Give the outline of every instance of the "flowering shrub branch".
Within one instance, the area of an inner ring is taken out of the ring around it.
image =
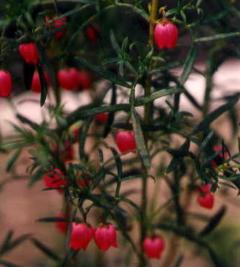
[[[238,5],[224,0],[204,3],[200,0],[176,1],[175,6],[164,7],[160,1],[82,1],[76,2],[47,1],[40,4],[36,1],[23,1],[15,6],[15,1],[10,0],[3,10],[8,14],[2,18],[0,26],[2,33],[0,83],[0,97],[9,99],[16,94],[15,87],[18,78],[22,87],[39,95],[39,104],[47,110],[48,116],[41,123],[37,123],[17,112],[16,117],[21,125],[13,124],[14,136],[1,138],[0,152],[11,152],[5,169],[9,172],[13,171],[23,151],[28,149],[30,160],[27,170],[30,185],[43,180],[45,189],[61,195],[64,203],[61,212],[56,211],[56,216],[39,218],[38,222],[55,224],[61,233],[65,235],[66,249],[63,257],[35,236],[25,235],[12,242],[12,232],[8,232],[0,250],[1,258],[7,248],[12,249],[27,239],[59,266],[69,266],[70,262],[77,263],[79,250],[88,250],[92,241],[101,252],[120,247],[126,241],[134,256],[128,266],[137,258],[139,267],[147,266],[150,259],[160,259],[161,266],[182,266],[185,252],[175,246],[184,239],[207,251],[214,265],[218,267],[228,266],[207,238],[218,226],[228,209],[224,205],[207,219],[201,213],[191,214],[190,204],[194,202],[199,211],[215,209],[216,192],[227,186],[239,190],[239,153],[233,147],[229,148],[211,125],[223,115],[231,116],[233,137],[237,136],[238,122],[236,111],[240,93],[228,93],[217,107],[213,107],[213,75],[229,56],[239,57],[238,34],[235,21],[239,22]],[[193,72],[204,77],[206,86],[203,104],[187,90],[186,83]],[[64,106],[62,95],[64,91],[77,96],[80,92],[91,96],[91,104],[78,103],[80,107],[69,113]],[[21,61],[23,73],[15,73],[7,62]],[[207,70],[199,70],[196,63],[203,51]],[[181,97],[187,98],[194,111],[185,111],[181,105]],[[192,223],[191,216],[200,220],[204,218],[204,227],[200,229]],[[140,180],[141,188],[125,189],[129,182]],[[160,192],[154,197],[150,195],[152,182]],[[207,13],[212,3],[216,10],[208,18]],[[116,18],[121,15],[127,16],[121,24]],[[2,265],[11,266],[6,261],[2,260]],[[229,26],[225,26],[225,19],[229,20]],[[140,195],[140,201],[136,201],[136,195]],[[101,82],[104,88],[98,88]],[[200,115],[196,116],[195,108]],[[160,196],[167,198],[162,201]],[[159,105],[156,100],[162,100]]]

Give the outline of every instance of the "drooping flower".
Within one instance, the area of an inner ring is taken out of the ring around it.
[[[72,91],[77,89],[78,87],[79,81],[79,74],[77,69],[75,68],[65,68],[60,70],[59,70],[57,75],[58,79],[58,82],[61,87],[67,90],[68,90]]]
[[[69,247],[74,250],[81,250],[81,249],[85,250],[89,244],[89,243],[93,237],[93,229],[89,226],[86,224],[82,223],[78,224],[76,223],[72,223],[72,230],[69,243]]]
[[[115,136],[115,141],[119,150],[122,154],[125,154],[130,152],[134,152],[136,149],[136,143],[134,133],[133,131],[118,131]]]
[[[10,73],[4,70],[0,70],[0,97],[7,97],[11,94],[12,88],[12,78]]]
[[[179,32],[177,26],[170,21],[166,19],[165,19],[158,23],[157,23],[154,29],[154,40],[157,47],[161,49],[166,48],[168,49],[175,48],[178,38]]]
[[[29,64],[37,65],[39,62],[39,55],[37,47],[35,43],[33,42],[29,42],[31,43],[23,43],[19,45],[19,52],[24,61]]]
[[[214,205],[214,194],[212,193],[206,193],[202,194],[199,194],[197,197],[197,201],[200,206],[207,209],[212,209]]]
[[[160,236],[154,236],[150,237],[146,237],[143,244],[143,249],[148,258],[154,258],[159,259],[161,256],[165,248],[165,243],[164,239]]]
[[[107,224],[109,225],[102,225],[95,229],[94,235],[94,239],[96,244],[100,250],[105,251],[109,249],[111,247],[117,247],[117,235],[115,226],[111,224]]]

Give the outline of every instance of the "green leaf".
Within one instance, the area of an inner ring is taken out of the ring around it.
[[[149,168],[151,164],[150,161],[149,153],[148,153],[144,138],[144,137],[141,126],[141,122],[139,116],[133,108],[132,111],[131,117],[132,119],[134,132],[137,146],[137,149],[140,155],[144,165],[147,168]]]
[[[89,129],[92,122],[92,119],[91,118],[89,119],[84,123],[83,127],[81,127],[79,139],[79,156],[82,161],[83,159],[83,161],[88,159],[88,155],[85,152],[85,145]]]
[[[45,77],[43,69],[39,64],[37,67],[37,70],[39,75],[41,87],[41,95],[40,102],[41,106],[43,106],[46,100],[48,91],[48,87]]]
[[[162,89],[158,91],[153,93],[149,96],[139,98],[135,99],[135,101],[134,105],[137,106],[145,105],[146,104],[152,102],[157,99],[162,97],[174,94],[183,92],[184,91],[180,88],[169,88],[167,89]]]
[[[199,235],[204,236],[205,236],[213,231],[219,224],[223,218],[226,212],[226,207],[224,206],[220,208],[215,215],[211,217],[208,223],[199,234]]]
[[[225,104],[216,109],[207,115],[206,116],[203,121],[200,122],[194,129],[192,133],[193,134],[195,134],[199,132],[200,131],[204,131],[209,128],[210,124],[224,113],[235,106],[239,100],[240,96],[239,94],[234,95],[236,96],[231,97],[231,99]]]
[[[18,148],[9,160],[8,160],[6,168],[6,171],[9,172],[11,171],[15,164],[15,163],[19,157],[21,153],[22,149],[20,147],[19,150]]]
[[[183,71],[180,78],[180,81],[183,85],[186,82],[190,74],[192,69],[197,55],[197,51],[196,47],[192,47],[190,50],[186,59],[183,66]]]
[[[32,238],[31,240],[34,245],[47,256],[55,261],[60,261],[60,258],[55,251],[54,251],[46,245],[35,238]]]
[[[205,42],[216,41],[226,39],[237,37],[240,37],[240,32],[232,32],[230,33],[222,33],[211,36],[196,38],[194,41],[194,43],[200,43]]]
[[[74,61],[78,67],[84,67],[99,75],[101,77],[112,82],[112,83],[116,84],[129,88],[131,87],[125,80],[113,73],[101,68],[96,66],[96,65],[91,64],[85,60],[77,57],[76,58],[75,56]]]
[[[14,264],[16,263],[12,263],[3,259],[0,259],[0,265],[6,267],[22,267],[19,265]]]
[[[9,231],[6,236],[0,249],[0,255],[6,254],[8,252],[12,250],[16,247],[24,242],[30,238],[31,236],[30,234],[26,234],[22,235],[19,237],[15,239],[13,239],[13,231]]]

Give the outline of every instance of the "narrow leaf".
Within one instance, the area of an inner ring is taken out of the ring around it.
[[[144,165],[147,168],[149,168],[151,164],[150,163],[149,153],[148,153],[144,138],[143,132],[142,131],[141,124],[139,116],[133,108],[131,116],[132,114],[133,127],[135,135],[136,142],[138,151],[140,155]]]
[[[52,259],[56,261],[59,261],[60,259],[61,258],[57,255],[55,251],[54,251],[43,243],[38,240],[34,238],[31,239],[31,240],[34,245],[47,256]]]
[[[183,85],[186,82],[190,74],[192,69],[197,55],[197,51],[196,47],[192,47],[189,52],[183,66],[183,71],[180,78],[180,81]]]

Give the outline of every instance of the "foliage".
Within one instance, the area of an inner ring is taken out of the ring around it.
[[[30,186],[41,179],[44,175],[55,168],[61,169],[68,181],[68,185],[64,190],[64,207],[71,210],[68,221],[79,221],[91,223],[111,222],[115,224],[139,261],[139,267],[147,266],[141,244],[146,236],[160,232],[167,236],[170,249],[172,244],[169,232],[173,234],[176,240],[185,239],[204,249],[217,267],[231,266],[231,263],[223,263],[218,252],[206,237],[217,227],[225,213],[225,207],[206,221],[202,231],[193,225],[190,217],[189,204],[182,201],[183,196],[190,200],[199,186],[206,183],[212,185],[212,193],[225,186],[233,187],[239,190],[239,152],[221,160],[214,168],[211,163],[220,155],[229,151],[222,137],[217,134],[212,126],[221,116],[227,114],[232,124],[232,134],[235,139],[238,130],[237,105],[240,93],[228,93],[219,100],[212,98],[213,77],[218,69],[229,57],[240,57],[238,27],[240,20],[239,3],[235,1],[221,0],[206,1],[196,0],[187,1],[179,0],[165,8],[165,15],[179,27],[181,37],[176,48],[171,50],[159,50],[153,44],[148,32],[162,15],[157,14],[154,22],[150,20],[151,12],[156,1],[120,1],[114,0],[42,1],[7,1],[1,6],[1,68],[12,70],[9,63],[19,61],[17,49],[21,42],[35,41],[40,54],[40,63],[36,68],[40,76],[41,84],[41,95],[38,103],[47,108],[49,116],[39,124],[20,114],[15,114],[22,126],[13,125],[15,133],[13,137],[1,139],[0,151],[12,151],[11,157],[6,165],[6,170],[11,173],[24,148],[28,148],[31,160],[28,170]],[[91,90],[92,100],[91,104],[81,106],[72,112],[67,112],[61,100],[61,91],[57,78],[57,70],[65,66],[88,70],[94,79],[94,84]],[[13,232],[9,232],[0,249],[1,256],[8,250],[28,239],[44,253],[61,266],[66,266],[77,255],[67,248],[64,257],[59,257],[57,253],[36,238],[26,235],[10,243]],[[133,130],[138,150],[127,159],[117,151],[111,139],[117,131],[122,129]],[[204,76],[206,86],[203,104],[199,103],[195,96],[189,93],[185,84],[193,72]],[[157,199],[151,200],[147,194],[150,181],[166,183],[171,193],[165,203],[156,208]],[[54,38],[57,29],[46,27],[45,16],[53,17],[53,21],[64,17],[68,18],[65,37],[59,41]],[[15,73],[14,79],[20,83],[25,90],[30,90],[34,67],[21,62],[23,73]],[[134,195],[140,192],[123,190],[123,185],[135,179],[141,181],[141,203],[135,201]],[[78,148],[78,156],[67,162],[62,156],[66,142]],[[86,28],[91,25],[98,28],[98,41],[92,44],[86,36]],[[180,101],[183,95],[201,115],[180,109]],[[100,126],[96,123],[95,116],[106,111],[110,115],[106,124]],[[175,266],[182,266],[182,260],[167,252],[165,266],[170,266],[171,260],[176,260]],[[44,80],[44,71],[48,72],[51,78],[54,101],[50,101],[51,92]],[[130,231],[131,225],[139,225],[139,242]],[[207,68],[203,71],[198,69],[195,63],[199,60],[204,60]],[[78,179],[90,179],[90,184],[83,188],[79,187]],[[58,218],[39,218],[42,223],[56,222]],[[98,83],[104,79],[104,89],[97,91]],[[182,72],[177,76],[173,70],[177,67],[182,67]],[[90,152],[86,144],[89,139],[93,144]],[[217,152],[213,150],[216,145],[221,145],[222,149]],[[10,263],[0,260],[4,266],[16,266]],[[73,132],[75,128],[79,132],[76,140]],[[138,87],[143,91],[139,97],[136,92]],[[163,99],[162,105],[157,105],[157,99]],[[121,101],[123,95],[128,99],[127,103]],[[105,97],[108,93],[111,99],[108,103]],[[174,136],[178,136],[181,141],[177,143]],[[187,177],[187,185],[182,181]],[[92,216],[93,211],[100,216]],[[69,240],[69,230],[65,240]],[[138,108],[143,108],[144,112],[140,112]],[[193,143],[198,149],[192,149]],[[163,160],[163,156],[171,160]]]

